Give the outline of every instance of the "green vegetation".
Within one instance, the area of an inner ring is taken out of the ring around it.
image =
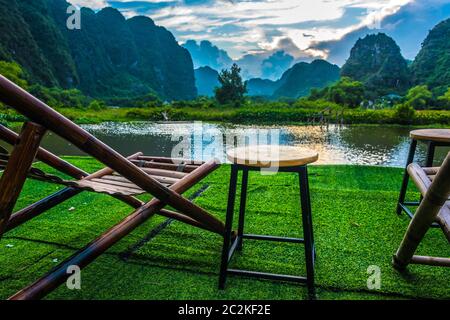
[[[410,74],[406,61],[401,54],[400,48],[393,39],[382,33],[369,35],[364,38],[358,40],[352,49],[349,58],[341,69],[341,76],[348,77],[364,83],[367,94],[374,98],[393,93],[402,94],[410,87]]]
[[[339,80],[340,68],[324,60],[317,59],[310,63],[302,62],[296,64],[284,72],[281,78],[275,81],[264,79],[256,78],[248,80],[248,94],[254,99],[278,100],[291,99],[296,99],[308,96],[312,90],[316,90],[321,89]]]
[[[12,81],[24,89],[28,89],[29,85],[25,77],[24,72],[20,65],[14,62],[0,61],[0,74],[4,76]],[[8,120],[6,116],[7,110],[4,104],[0,102],[0,124],[4,124]],[[18,120],[20,121],[22,118],[21,116]],[[8,119],[13,121],[16,119]]]
[[[193,121],[222,122],[248,124],[273,124],[280,123],[291,124],[310,123],[314,121],[318,123],[322,115],[332,123],[339,123],[354,124],[402,124],[425,125],[448,125],[450,121],[450,111],[424,110],[415,111],[415,117],[407,121],[397,113],[397,109],[372,110],[350,109],[345,110],[331,103],[321,102],[319,106],[330,106],[323,112],[324,108],[311,108],[308,102],[302,101],[293,106],[286,103],[266,104],[254,104],[237,108],[233,106],[226,107],[216,106],[213,101],[207,100],[203,108],[188,106],[195,103],[189,102],[187,106],[179,107],[170,106],[150,108],[108,108],[100,110],[64,108],[59,111],[70,119],[80,124],[97,123],[108,121],[118,121],[122,122],[135,121],[165,121],[167,116],[170,121]],[[23,117],[17,116],[14,112],[10,111],[4,115],[4,121],[10,122],[23,121]]]
[[[31,93],[49,105],[56,109],[66,108],[83,109],[87,107],[90,103],[91,99],[82,94],[82,92],[76,89],[70,89],[66,90],[58,88],[59,87],[48,88],[37,85],[30,88],[30,93]]]
[[[450,18],[435,26],[424,41],[421,50],[415,59],[411,67],[413,75],[414,84],[418,85],[425,84],[437,95],[440,95],[447,91],[450,84]]]
[[[228,74],[226,88],[239,91],[237,95],[228,95],[233,98],[230,103],[223,105],[211,98],[201,97],[194,100],[174,102],[170,104],[165,104],[152,93],[134,98],[116,98],[105,101],[87,97],[78,90],[74,89],[64,90],[56,87],[48,88],[38,85],[29,86],[27,81],[25,72],[16,63],[0,62],[0,69],[1,73],[28,89],[33,94],[69,118],[79,123],[97,123],[105,121],[162,121],[167,118],[173,121],[210,121],[240,123],[301,123],[317,121],[323,117],[332,122],[379,124],[412,124],[419,125],[450,124],[450,111],[428,110],[422,110],[415,112],[411,108],[424,109],[428,103],[444,106],[449,100],[450,92],[436,100],[430,98],[430,92],[424,87],[418,87],[411,89],[406,98],[400,100],[399,107],[391,109],[367,110],[359,106],[363,100],[364,88],[361,83],[345,77],[330,87],[320,90],[313,90],[309,98],[274,101],[247,99],[237,103],[232,100],[238,97],[242,98],[243,83],[239,79],[235,80],[237,69]],[[2,108],[0,115],[0,123],[23,122],[24,118],[13,110]],[[237,82],[238,86],[233,87]]]
[[[316,89],[311,92],[309,99],[314,100],[324,99],[331,102],[353,109],[359,107],[365,98],[365,89],[363,84],[358,81],[354,81],[350,78],[346,77],[342,77],[339,81],[332,85],[321,90]]]
[[[215,89],[215,97],[219,104],[233,104],[237,106],[241,105],[245,99],[244,95],[247,93],[247,83],[243,81],[240,74],[241,70],[237,65],[238,64],[233,64],[230,70],[225,69],[219,74],[218,79],[220,86]]]
[[[95,12],[89,9],[82,9],[81,14],[82,27],[79,31],[66,29],[67,8],[69,4],[64,0],[37,0],[33,1],[19,0],[12,1],[0,0],[0,60],[16,62],[22,66],[32,84],[38,84],[48,88],[57,87],[64,89],[78,89],[88,96],[105,99],[142,96],[150,92],[158,94],[163,99],[173,100],[182,99],[192,99],[196,97],[195,81],[192,60],[187,50],[179,46],[172,34],[162,27],[156,26],[149,17],[134,17],[128,20],[117,10],[108,8]]]
[[[195,73],[196,85],[198,91],[198,95],[200,96],[213,97],[215,93],[215,88],[220,86],[219,77],[219,73],[215,70],[207,66],[201,67],[194,70]]]
[[[273,98],[280,98],[285,97],[297,99],[298,98],[308,96],[313,88],[323,88],[337,81],[339,77],[340,68],[336,65],[334,65],[324,60],[316,60],[310,63],[301,62],[296,64],[291,68],[285,72],[280,80],[278,80],[277,87],[273,94]]]
[[[415,265],[410,266],[405,274],[400,274],[391,267],[391,259],[401,240],[409,222],[405,215],[396,216],[395,208],[403,170],[392,168],[348,166],[313,166],[309,169],[314,224],[317,249],[316,280],[319,299],[371,299],[450,298],[450,291],[447,281],[450,275],[450,269]],[[173,221],[153,239],[135,248],[136,244],[166,219],[156,216],[130,234],[82,271],[82,291],[69,290],[63,285],[47,298],[52,299],[306,299],[306,288],[300,285],[235,277],[230,276],[226,291],[217,290],[220,255],[222,240],[219,236]],[[130,213],[130,208],[109,196],[90,193],[83,193],[5,235],[0,242],[0,297],[5,298],[38,278]],[[250,233],[272,234],[283,236],[301,236],[298,194],[298,177],[293,174],[281,174],[274,176],[262,176],[257,173],[250,173],[246,231]],[[237,254],[232,263],[233,267],[298,274],[304,274],[303,246],[266,242],[245,241],[243,254]],[[230,167],[223,166],[187,193],[191,195],[206,184],[210,187],[195,201],[218,217],[224,219]],[[450,255],[448,243],[440,230],[432,229],[427,234],[417,253],[445,256]],[[29,180],[16,208],[20,208],[58,189],[55,185]],[[373,292],[367,289],[367,268],[372,265],[380,266],[382,274],[381,290]],[[88,158],[69,157],[69,161],[92,173],[102,166]],[[414,199],[420,195],[412,189],[407,197]]]
[[[439,106],[444,109],[450,110],[450,86],[445,93],[443,94],[445,95],[440,96],[437,101]]]
[[[429,88],[425,85],[421,85],[423,86],[417,86],[410,89],[407,94],[405,98],[405,103],[415,109],[420,110],[426,109],[430,104],[432,102],[433,96],[432,92],[427,89]]]
[[[268,101],[264,99],[256,99],[234,100],[242,94],[242,86],[240,93],[234,96],[230,93],[229,97],[233,97],[228,104],[220,104],[214,99],[203,97],[187,101],[177,101],[170,104],[164,103],[153,94],[149,94],[134,98],[117,98],[105,100],[93,99],[82,94],[79,90],[73,89],[64,90],[56,87],[48,88],[38,85],[29,86],[23,77],[23,73],[17,64],[2,62],[0,66],[6,76],[18,82],[36,96],[72,120],[78,123],[97,123],[107,121],[163,121],[168,119],[172,121],[206,121],[240,123],[309,123],[324,118],[332,123],[341,122],[348,124],[410,124],[421,125],[450,124],[450,111],[438,110],[420,110],[415,112],[414,108],[421,109],[439,109],[425,106],[429,103],[443,107],[449,104],[448,94],[436,99],[430,99],[429,92],[425,87],[417,87],[412,89],[405,98],[400,99],[396,108],[369,110],[359,106],[363,100],[364,88],[361,83],[347,78],[343,78],[335,84],[322,90],[313,90],[309,98],[296,99],[288,99],[277,101]],[[5,124],[24,121],[24,117],[18,114],[13,110],[2,107],[0,114],[0,123]]]
[[[357,41],[342,69],[323,60],[317,60],[310,63],[298,63],[284,73],[279,81],[251,79],[248,86],[250,97],[246,97],[247,85],[240,76],[240,68],[236,65],[217,76],[214,70],[206,68],[196,70],[199,94],[212,95],[215,87],[215,99],[204,97],[197,98],[192,61],[187,50],[179,46],[170,32],[145,17],[135,17],[127,20],[116,9],[108,8],[95,12],[89,9],[82,9],[83,29],[69,31],[62,20],[66,15],[67,3],[63,0],[41,0],[33,1],[17,0],[0,6],[0,28],[5,31],[0,36],[0,73],[4,75],[68,117],[80,123],[90,123],[104,121],[159,120],[195,120],[243,123],[285,123],[316,122],[320,119],[342,123],[441,125],[449,124],[450,101],[449,54],[448,56],[450,20],[444,21],[431,31],[414,63],[409,68],[394,40],[384,34],[370,35]],[[0,124],[24,121],[23,117],[1,105]]]
[[[28,89],[29,85],[26,79],[25,80],[25,75],[23,70],[21,66],[14,62],[12,62],[0,61],[0,74],[12,81],[19,86],[25,89]]]
[[[400,123],[406,124],[410,124],[414,122],[414,118],[416,114],[415,110],[411,105],[407,103],[403,103],[403,104],[398,105],[395,110],[395,114],[398,119]]]

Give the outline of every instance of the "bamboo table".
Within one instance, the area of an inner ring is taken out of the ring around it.
[[[417,147],[419,141],[428,144],[427,157],[425,167],[432,167],[434,159],[435,151],[436,147],[450,146],[450,129],[423,129],[421,130],[415,130],[410,132],[411,143],[408,156],[401,188],[397,208],[397,214],[401,214],[403,210],[411,219],[414,216],[408,206],[418,206],[421,202],[405,201],[406,194],[409,181],[408,166],[413,162]],[[434,227],[437,227],[437,224],[433,224]]]
[[[253,147],[243,147],[229,150],[226,155],[232,163],[225,228],[219,284],[219,289],[224,289],[228,274],[267,279],[306,283],[310,296],[314,296],[315,292],[314,281],[314,270],[315,250],[308,178],[307,165],[318,160],[318,154],[313,151],[292,147],[257,146]],[[244,225],[249,171],[254,171],[271,168],[281,172],[294,172],[299,174],[300,193],[303,229],[303,239],[250,234],[244,234]],[[229,269],[228,265],[232,258],[235,251],[242,251],[243,239],[298,243],[305,244],[305,254],[307,277],[267,273],[245,270]],[[237,234],[232,232],[234,209],[236,194],[237,182],[239,171],[243,172],[242,179],[238,227]]]

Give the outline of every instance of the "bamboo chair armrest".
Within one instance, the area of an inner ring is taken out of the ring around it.
[[[432,182],[430,178],[427,174],[425,170],[417,164],[413,163],[408,166],[408,172],[410,176],[421,193],[423,197],[424,196],[430,187]]]

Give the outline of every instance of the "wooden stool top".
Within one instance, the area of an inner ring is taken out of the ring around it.
[[[410,132],[410,136],[412,139],[419,140],[432,141],[439,142],[450,143],[450,129],[423,129],[419,130],[415,130]]]
[[[227,151],[227,157],[232,163],[254,167],[259,167],[264,168],[276,166],[281,167],[290,167],[306,165],[318,161],[318,153],[309,149],[289,146],[281,146],[261,145],[259,146],[248,146],[231,149]]]

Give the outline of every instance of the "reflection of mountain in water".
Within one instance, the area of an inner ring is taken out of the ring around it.
[[[137,122],[133,123],[106,123],[98,125],[86,125],[85,128],[101,140],[114,148],[124,155],[128,155],[140,151],[150,155],[171,157],[172,149],[182,141],[187,142],[188,147],[184,156],[204,160],[216,157],[224,161],[225,149],[238,143],[254,144],[258,143],[262,144],[273,143],[272,138],[282,145],[293,145],[311,148],[319,152],[320,156],[319,164],[358,164],[365,165],[404,166],[409,146],[409,132],[412,128],[381,126],[346,126],[342,127],[334,125],[324,126],[258,126],[226,125],[202,123],[162,123]],[[54,135],[49,135],[44,141],[44,146],[57,154],[68,155],[82,155],[79,151]],[[449,148],[437,150],[437,162],[442,161]],[[426,151],[424,145],[419,144],[418,159],[423,161]],[[271,137],[271,132],[276,134]]]

